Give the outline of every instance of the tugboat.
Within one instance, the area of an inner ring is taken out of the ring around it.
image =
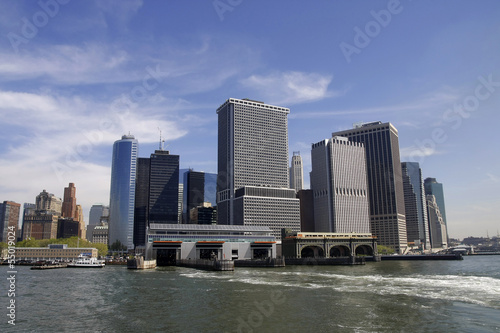
[[[67,266],[69,268],[101,268],[105,266],[105,264],[103,260],[99,260],[93,257],[87,255],[81,254],[80,254],[78,258],[75,262],[68,263]]]

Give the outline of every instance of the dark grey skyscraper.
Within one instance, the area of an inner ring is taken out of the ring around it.
[[[422,173],[418,163],[414,162],[402,162],[403,185],[405,200],[405,209],[408,241],[413,242],[417,241],[421,243],[424,249],[430,250],[431,246],[429,236],[429,223],[427,213],[427,202],[425,194]]]
[[[161,150],[157,150],[148,158],[138,158],[137,169],[135,200],[134,235],[134,242],[135,246],[145,245],[146,239],[147,227],[152,223],[157,223],[174,224],[178,223],[179,163],[179,155],[170,155],[169,151]]]
[[[398,133],[397,129],[390,123],[383,123],[379,121],[355,125],[353,129],[333,133],[332,136],[341,136],[348,137],[350,141],[360,142],[364,144],[366,150],[367,172],[369,195],[371,231],[377,237],[380,244],[392,247],[398,252],[404,252],[407,247],[407,242],[405,210]]]
[[[171,155],[168,151],[160,150],[156,150],[154,154],[151,154],[150,163],[149,213],[148,217],[149,223],[159,223],[178,224],[178,208],[179,174],[179,155]]]
[[[151,158],[138,158],[137,163],[136,189],[135,196],[134,223],[134,246],[141,246],[146,244],[146,235],[148,223],[149,192],[150,159]]]

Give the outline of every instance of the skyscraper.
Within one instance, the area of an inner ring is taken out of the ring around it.
[[[311,189],[313,193],[315,231],[319,232],[356,233],[370,233],[370,225],[365,150],[363,143],[353,142],[343,137],[335,137],[328,140],[321,141],[312,145],[311,158],[312,165],[311,180]]]
[[[267,226],[273,230],[273,234],[280,240],[281,234],[281,228],[288,228],[299,232],[300,224],[299,200],[295,197],[295,190],[289,189],[288,151],[288,130],[287,115],[291,111],[287,108],[270,105],[247,99],[236,99],[232,98],[227,100],[217,109],[218,119],[218,167],[217,202],[218,224]]]
[[[5,201],[2,203],[0,203],[0,242],[7,243],[9,239],[15,242],[17,241],[18,227],[20,211],[21,204],[10,201]],[[9,238],[10,235],[14,235],[14,238]]]
[[[76,188],[74,183],[69,183],[69,186],[64,188],[64,193],[62,207],[62,217],[68,218],[72,218],[77,221],[76,202]]]
[[[290,188],[297,190],[295,191],[297,192],[303,189],[303,166],[302,159],[300,155],[300,152],[293,152],[292,161],[291,159],[290,176]]]
[[[151,154],[150,160],[150,171],[149,206],[148,219],[149,223],[157,223],[178,224],[178,211],[179,171],[179,155],[171,155],[169,151],[161,150],[156,150],[154,154]]]
[[[424,185],[422,176],[422,172],[417,162],[404,162],[401,165],[402,167],[404,196],[405,200],[405,211],[407,231],[407,237],[409,242],[418,242],[422,244],[423,249],[430,250],[429,227],[429,223],[427,213],[427,203],[424,189]]]
[[[437,182],[436,178],[426,178],[424,181],[425,195],[434,195],[436,203],[439,208],[440,213],[446,230],[446,235],[448,231],[447,225],[446,212],[443,184],[438,182]]]
[[[216,202],[216,190],[217,175],[215,174],[189,170],[184,173],[184,197],[183,214],[185,223],[191,223],[190,214],[191,209],[204,205],[202,204],[208,202],[215,206]]]
[[[59,216],[61,215],[62,207],[62,203],[61,199],[54,196],[53,194],[49,193],[44,189],[36,198],[36,210],[39,211],[44,211],[51,212]]]
[[[137,165],[136,185],[135,202],[134,225],[134,243],[135,247],[145,245],[146,239],[146,235],[148,224],[149,202],[149,192],[150,158],[138,158]]]
[[[62,217],[77,222],[79,231],[77,236],[81,238],[86,238],[85,231],[85,226],[83,218],[83,211],[81,205],[76,205],[76,188],[74,183],[69,183],[69,186],[64,188],[64,195],[62,205]]]
[[[442,218],[442,215],[440,211],[439,206],[436,199],[434,195],[426,195],[427,201],[427,206],[429,222],[430,236],[430,240],[432,248],[447,248],[447,232],[445,224]]]
[[[54,196],[53,194],[49,193],[44,189],[36,198],[35,210],[32,206],[28,208],[25,205],[25,210],[23,218],[23,230],[22,234],[23,240],[28,238],[39,239],[48,239],[57,238],[57,232],[58,220],[61,216],[62,207],[62,203],[61,199]]]
[[[348,137],[350,141],[359,142],[365,145],[367,165],[367,174],[369,194],[371,230],[374,235],[378,237],[379,244],[393,247],[396,251],[401,253],[405,251],[407,247],[406,225],[404,199],[398,133],[397,129],[390,123],[383,123],[379,121],[370,123],[356,124],[353,129],[333,133],[332,136],[343,136]]]
[[[92,206],[89,213],[89,222],[87,228],[86,235],[86,239],[93,242],[93,232],[96,227],[101,226],[103,222],[108,227],[109,210],[109,206],[98,204]],[[100,237],[99,240],[102,244],[102,237]],[[105,244],[109,243],[106,240]]]
[[[89,212],[89,221],[88,225],[97,225],[101,222],[101,218],[109,216],[109,206],[104,205],[100,204],[97,204],[92,206]]]
[[[135,199],[134,240],[135,245],[144,245],[148,224],[154,223],[177,224],[179,217],[179,155],[171,155],[167,150],[157,150],[148,158],[139,158],[137,171]]]
[[[136,169],[138,152],[138,142],[133,135],[124,135],[121,140],[114,141],[113,149],[111,178],[110,198],[109,241],[110,245],[118,240],[129,249],[133,249],[134,208],[135,194]]]

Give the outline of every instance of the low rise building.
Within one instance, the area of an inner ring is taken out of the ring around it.
[[[224,260],[253,259],[276,258],[276,238],[272,235],[273,231],[269,227],[257,226],[213,225],[181,224],[151,224],[149,229],[146,247],[142,250],[146,251],[146,259],[156,259],[159,266],[175,264],[176,260],[183,259],[213,259]]]
[[[97,258],[98,254],[98,250],[95,248],[68,248],[66,244],[51,244],[47,247],[42,248],[38,247],[16,247],[16,260],[36,261],[41,260],[50,260],[67,261],[76,259],[81,254]]]

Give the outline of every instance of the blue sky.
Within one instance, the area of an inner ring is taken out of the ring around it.
[[[42,188],[62,198],[64,188],[70,182],[76,183],[78,203],[83,204],[86,221],[91,204],[108,203],[112,144],[125,133],[134,134],[140,143],[140,156],[149,156],[158,145],[160,127],[170,152],[180,155],[181,167],[210,172],[217,171],[217,107],[228,98],[250,98],[289,108],[289,150],[300,151],[304,161],[307,187],[310,168],[310,144],[331,136],[331,132],[351,128],[355,122],[380,120],[393,123],[399,132],[402,161],[419,161],[425,177],[433,177],[444,184],[450,237],[495,235],[500,227],[500,163],[497,125],[500,121],[500,2],[496,1],[387,1],[252,1],[248,0],[192,1],[113,1],[41,0],[43,1],[0,1],[0,201],[33,202]]]

